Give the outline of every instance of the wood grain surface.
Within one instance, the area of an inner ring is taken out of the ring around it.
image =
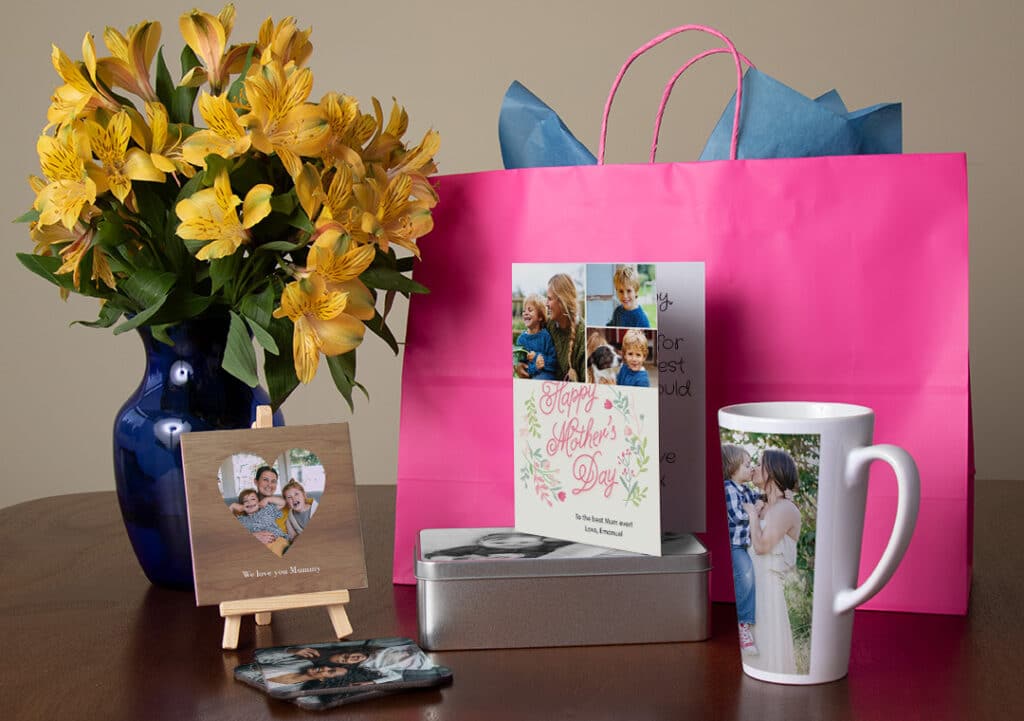
[[[979,482],[976,503],[975,578],[970,617],[957,617],[857,611],[849,677],[816,687],[773,686],[742,675],[733,605],[713,604],[713,637],[707,642],[594,647],[432,653],[435,660],[454,669],[452,687],[403,694],[325,712],[320,718],[465,720],[564,719],[623,721],[668,719],[781,721],[824,720],[890,721],[1024,719],[1019,662],[1024,644],[1019,610],[1024,599],[1021,504],[1024,482]],[[216,607],[196,607],[191,593],[151,587],[138,567],[119,518],[114,492],[51,497],[11,507],[1,528],[0,589],[0,693],[4,719],[15,721],[98,719],[113,721],[253,720],[312,717],[287,702],[272,700],[232,679],[233,666],[251,661],[253,648],[332,640],[330,620],[321,608],[275,612],[272,626],[260,627],[245,619],[238,651],[220,651],[222,621]],[[416,588],[391,585],[394,487],[359,487],[370,587],[352,592],[348,607],[357,638],[416,635]],[[587,599],[566,599],[566,623],[572,623],[572,607]],[[637,613],[643,613],[643,598],[636,598]]]

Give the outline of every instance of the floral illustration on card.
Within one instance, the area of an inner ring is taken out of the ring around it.
[[[540,448],[534,448],[528,439],[521,443],[521,452],[523,463],[519,471],[519,476],[524,488],[528,488],[531,482],[538,498],[549,506],[554,506],[553,501],[564,502],[566,495],[558,478],[558,469],[552,466],[549,460],[545,459]],[[537,406],[535,398],[532,394],[524,404],[526,412],[523,419],[526,425],[520,429],[520,437],[540,439],[540,423],[537,412]]]
[[[619,470],[619,481],[625,492],[625,502],[638,508],[647,496],[647,486],[640,483],[640,477],[648,471],[650,460],[648,450],[648,438],[643,432],[644,414],[637,414],[631,403],[629,395],[613,389],[614,400],[606,401],[607,407],[616,409],[625,421],[624,437],[627,447],[620,453],[617,459]]]

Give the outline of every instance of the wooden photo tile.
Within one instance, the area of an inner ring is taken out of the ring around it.
[[[181,442],[192,549],[197,606],[264,597],[366,587],[367,581],[348,425],[343,423],[182,434]]]

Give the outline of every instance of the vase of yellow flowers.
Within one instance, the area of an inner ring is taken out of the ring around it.
[[[147,20],[122,32],[108,27],[102,37],[110,55],[98,57],[94,37],[86,33],[79,62],[54,46],[51,59],[62,83],[54,92],[37,148],[43,176],[29,178],[36,200],[24,216],[35,250],[17,255],[27,268],[57,286],[63,298],[73,292],[99,299],[99,316],[83,325],[141,334],[148,362],[142,383],[115,419],[115,474],[123,515],[140,563],[153,582],[176,587],[192,584],[177,435],[185,431],[248,427],[257,404],[268,401],[276,411],[297,385],[311,381],[323,356],[339,392],[351,407],[356,381],[355,351],[368,329],[398,352],[386,318],[395,296],[427,291],[408,276],[419,253],[417,239],[430,231],[437,196],[430,182],[440,136],[429,130],[415,146],[404,142],[409,116],[396,102],[387,117],[375,98],[372,113],[363,112],[354,97],[332,92],[312,102],[310,29],[301,30],[293,18],[264,22],[255,41],[229,44],[236,11],[230,4],[214,15],[194,9],[178,19],[184,42],[179,79],[174,81],[160,49],[161,23]],[[259,387],[259,363],[254,343],[262,347],[266,391]]]

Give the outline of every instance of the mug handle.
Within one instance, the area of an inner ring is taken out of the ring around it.
[[[912,457],[903,449],[894,445],[880,444],[853,449],[847,458],[844,481],[850,486],[856,484],[865,466],[876,460],[887,462],[895,471],[898,488],[897,507],[893,530],[887,545],[877,565],[861,586],[839,590],[834,600],[833,609],[837,615],[852,610],[872,597],[889,581],[903,557],[909,545],[915,526],[919,508],[920,482],[918,469]]]

